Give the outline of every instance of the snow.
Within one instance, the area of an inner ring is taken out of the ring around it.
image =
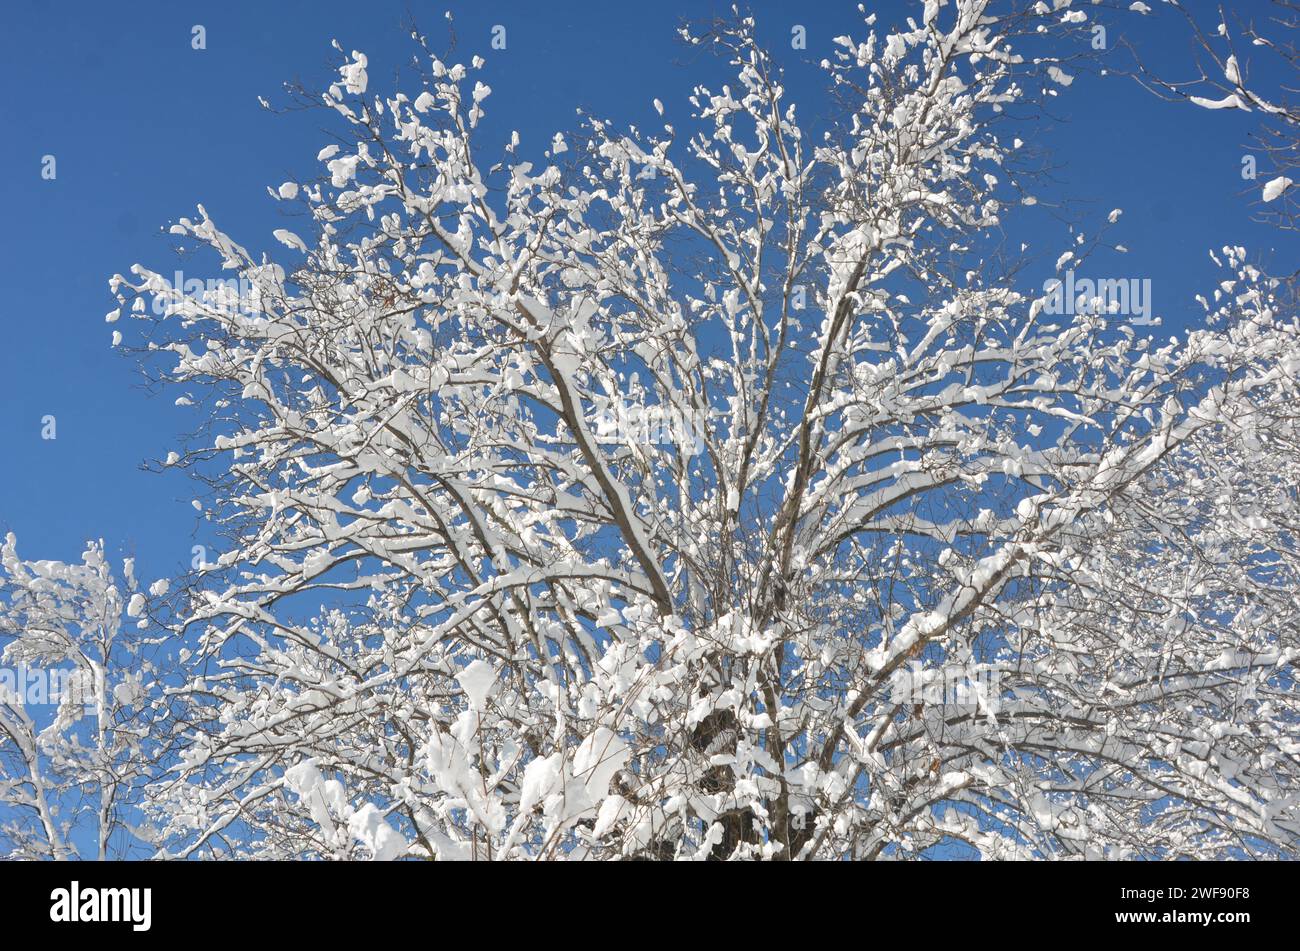
[[[358,52],[352,51],[353,62],[340,67],[340,73],[348,92],[355,95],[365,94],[368,82],[367,69],[368,61],[366,56]]]
[[[1290,178],[1283,176],[1279,176],[1266,183],[1263,189],[1262,198],[1263,202],[1271,202],[1275,200],[1287,191],[1293,183]]]
[[[608,794],[611,781],[617,772],[625,767],[630,757],[630,748],[617,734],[605,727],[598,727],[583,742],[576,753],[573,766],[575,775],[584,781],[590,802],[600,803]]]
[[[485,703],[495,684],[497,673],[491,665],[480,659],[476,659],[457,675],[457,680],[460,684],[472,709],[482,712],[485,708]]]
[[[1068,87],[1073,83],[1074,77],[1067,74],[1058,67],[1053,65],[1048,67],[1047,71],[1050,78],[1056,83],[1062,86]]]
[[[273,233],[276,239],[288,247],[304,252],[308,250],[307,246],[302,239],[292,232],[285,229],[276,229]]]
[[[524,769],[519,796],[519,810],[521,814],[526,814],[550,792],[561,778],[560,757],[558,753],[532,760]]]
[[[355,812],[348,820],[348,828],[354,837],[368,848],[374,861],[390,861],[399,857],[406,851],[407,845],[400,834],[385,819],[377,807],[371,803],[366,803],[363,807]]]
[[[1189,98],[1192,103],[1203,108],[1214,110],[1233,108],[1249,110],[1249,106],[1240,99],[1236,93],[1231,93],[1220,99],[1214,100],[1199,96],[1190,96]]]

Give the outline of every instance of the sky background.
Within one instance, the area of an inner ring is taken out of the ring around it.
[[[22,557],[76,560],[87,538],[103,538],[114,555],[134,555],[144,582],[188,568],[198,526],[186,477],[142,472],[143,461],[164,457],[196,420],[170,396],[146,393],[133,358],[110,347],[108,278],[139,262],[167,275],[180,265],[164,228],[202,202],[220,226],[251,250],[284,254],[270,232],[286,223],[265,187],[316,175],[315,153],[330,140],[324,111],[271,115],[257,104],[259,95],[284,104],[283,84],[294,79],[316,89],[336,79],[331,39],[369,55],[370,92],[389,93],[391,74],[415,52],[404,25],[412,15],[437,50],[446,36],[445,9],[454,11],[458,61],[482,54],[488,61],[488,135],[502,142],[513,127],[522,137],[521,159],[537,159],[556,131],[574,128],[576,107],[622,123],[652,124],[651,99],[661,98],[671,119],[685,117],[685,97],[703,73],[715,85],[719,63],[692,64],[674,32],[681,19],[727,13],[728,3],[482,2],[475,3],[144,0],[139,2],[0,0],[0,41],[7,88],[0,105],[0,306],[0,532],[15,531]],[[1296,239],[1253,221],[1240,172],[1251,117],[1162,102],[1122,76],[1082,76],[1053,103],[1057,123],[1036,143],[1051,148],[1056,171],[1037,193],[1047,199],[1038,217],[1025,216],[1011,235],[1044,254],[1040,269],[1026,273],[1027,290],[1039,287],[1070,240],[1065,224],[1046,210],[1052,193],[1073,196],[1094,226],[1116,206],[1126,212],[1112,235],[1131,250],[1117,272],[1098,276],[1151,278],[1159,337],[1180,334],[1201,317],[1192,296],[1217,282],[1206,251],[1228,244],[1243,244],[1279,271],[1296,268]],[[810,125],[826,112],[817,60],[830,53],[834,35],[866,36],[854,3],[753,2],[760,29],[788,68],[788,94]],[[1171,18],[1105,12],[1110,47],[1124,35],[1169,76],[1191,76],[1190,42]],[[886,26],[920,4],[868,3]],[[808,50],[790,50],[791,27],[806,26]],[[506,26],[506,50],[491,50],[491,30]],[[57,419],[57,439],[42,439],[42,417]],[[40,177],[45,155],[56,156],[57,178]],[[206,50],[191,48],[193,26],[206,29]],[[1212,4],[1192,2],[1213,27]],[[1265,9],[1264,0],[1243,0],[1238,9]]]

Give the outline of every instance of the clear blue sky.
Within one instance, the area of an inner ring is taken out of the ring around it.
[[[385,90],[393,69],[415,51],[402,25],[410,11],[438,48],[446,4],[319,0],[76,2],[2,0],[0,14],[6,93],[0,101],[0,326],[0,531],[16,531],[24,557],[75,559],[87,537],[103,537],[114,554],[136,554],[145,581],[187,566],[196,522],[186,478],[143,473],[140,462],[164,456],[193,422],[189,411],[142,390],[132,359],[109,348],[107,279],[138,261],[167,274],[177,264],[161,229],[202,202],[225,229],[249,248],[278,249],[269,232],[282,223],[265,186],[314,173],[314,155],[326,141],[323,113],[272,116],[257,105],[259,94],[282,103],[281,84],[298,77],[314,88],[333,79],[331,39],[369,55],[371,91]],[[1060,123],[1045,141],[1059,164],[1054,189],[1094,202],[1094,224],[1115,206],[1126,210],[1115,236],[1132,250],[1115,276],[1150,277],[1162,336],[1181,331],[1198,313],[1190,297],[1213,282],[1205,251],[1232,242],[1269,255],[1281,270],[1296,266],[1295,240],[1251,222],[1239,174],[1247,117],[1162,103],[1125,78],[1082,77],[1056,103]],[[685,95],[698,78],[673,32],[679,19],[726,12],[727,3],[511,2],[453,3],[460,59],[480,53],[489,60],[491,130],[520,129],[526,158],[536,157],[555,131],[573,128],[575,106],[621,122],[650,123],[653,96],[682,117]],[[808,65],[829,52],[831,36],[864,32],[853,2],[754,2],[758,22],[790,65],[789,88],[806,121],[823,114],[820,78]],[[1125,31],[1160,65],[1187,70],[1187,39],[1152,19],[1121,13],[1109,38]],[[1040,283],[1070,238],[1046,213],[1023,234],[1047,258],[1027,279]],[[886,24],[917,4],[868,3]],[[796,22],[807,27],[808,51],[789,50],[790,28]],[[490,50],[492,25],[507,26],[507,50]],[[41,161],[49,153],[57,158],[57,179],[42,180]],[[57,440],[41,439],[41,418],[57,417]],[[205,26],[207,49],[191,50],[191,27]],[[713,83],[718,66],[703,65]]]

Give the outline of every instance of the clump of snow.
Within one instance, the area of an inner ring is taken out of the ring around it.
[[[1262,198],[1264,202],[1272,202],[1282,195],[1294,182],[1289,178],[1284,176],[1280,176],[1271,180],[1264,185]]]
[[[465,693],[471,708],[480,712],[484,711],[487,698],[494,687],[497,673],[491,665],[480,659],[476,659],[455,676]]]

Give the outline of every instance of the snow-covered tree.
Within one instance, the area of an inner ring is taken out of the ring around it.
[[[125,559],[122,583],[116,580],[100,543],[89,543],[79,564],[19,559],[14,535],[8,534],[0,548],[0,765],[0,858],[87,859],[120,858],[132,833],[129,808],[142,779],[153,776],[146,718],[147,695],[156,682],[154,669],[140,653],[147,640],[122,631],[123,624],[142,617],[146,595],[136,590],[132,559]]]
[[[903,31],[842,38],[824,66],[845,121],[811,141],[747,18],[684,37],[722,51],[736,78],[719,90],[698,86],[684,115],[655,100],[667,123],[653,135],[595,119],[551,143],[546,165],[483,156],[484,63],[452,64],[427,51],[428,72],[406,93],[370,93],[367,57],[353,52],[320,101],[339,117],[340,139],[319,151],[324,176],[271,190],[302,212],[305,227],[274,233],[297,263],[288,268],[235,242],[203,211],[172,230],[218,253],[232,284],[196,291],[140,266],[112,283],[165,384],[202,414],[198,437],[172,460],[208,483],[203,508],[227,547],[200,575],[180,632],[200,645],[173,737],[176,761],[150,792],[163,855],[490,858],[902,858],[961,841],[988,857],[1294,855],[1297,826],[1294,424],[1280,414],[1262,431],[1253,421],[1294,401],[1297,325],[1276,284],[1231,253],[1217,321],[1183,341],[1159,344],[1100,307],[1057,308],[1060,293],[1019,289],[1002,240],[1028,196],[1015,156],[1032,123],[1003,124],[1035,90],[1071,82],[1049,45],[1087,22],[1084,11],[978,0],[929,1]],[[1272,459],[1246,498],[1223,470],[1187,471],[1214,444]],[[1061,271],[1091,246],[1079,237],[1056,263]]]

